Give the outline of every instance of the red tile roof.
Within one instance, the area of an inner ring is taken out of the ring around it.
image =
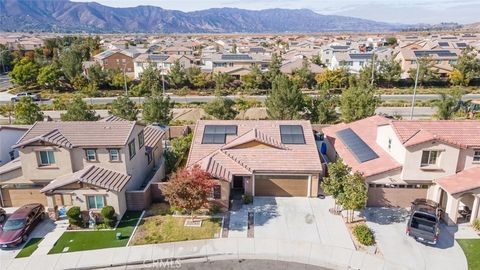
[[[125,186],[131,178],[131,176],[127,175],[100,167],[94,165],[81,170],[74,173],[61,176],[50,182],[48,185],[41,189],[41,192],[50,192],[63,186],[78,182],[81,182],[99,187],[116,191],[121,191]]]
[[[434,140],[441,141],[450,144],[456,145],[463,148],[480,146],[480,121],[476,120],[414,120],[412,121],[392,121],[391,124],[401,142],[407,147]]]
[[[462,171],[456,174],[445,177],[434,181],[439,185],[447,192],[452,195],[460,193],[469,191],[480,188],[480,166],[476,166]]]
[[[197,122],[191,147],[187,163],[187,166],[192,166],[198,164],[213,175],[219,178],[227,180],[231,180],[233,175],[250,175],[255,172],[318,173],[322,172],[322,167],[310,122],[306,121],[230,120],[226,121],[217,120],[213,121],[202,120]],[[225,144],[202,144],[203,132],[206,125],[238,125],[237,135],[227,135]],[[282,144],[280,134],[280,125],[301,125],[303,129],[306,144]],[[264,145],[264,147],[238,147],[254,141]]]
[[[116,121],[110,122],[94,121],[81,121],[75,122],[36,122],[24,135],[18,142],[16,146],[21,146],[37,140],[42,140],[53,143],[57,143],[62,146],[66,147],[97,146],[121,146],[126,145],[128,139],[136,123],[135,121]]]
[[[339,156],[347,165],[351,167],[353,171],[357,171],[363,173],[365,177],[371,176],[401,168],[401,164],[397,162],[376,143],[377,127],[380,125],[390,124],[390,120],[381,116],[377,115],[347,124],[343,123],[327,127],[323,129],[326,138],[335,149]],[[347,128],[351,128],[379,157],[375,159],[360,163],[351,152],[345,144],[337,137],[336,132]]]

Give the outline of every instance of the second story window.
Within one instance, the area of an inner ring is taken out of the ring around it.
[[[480,149],[475,149],[474,152],[473,158],[473,162],[478,163],[480,163]]]
[[[144,145],[144,133],[142,130],[138,135],[139,149],[143,147]]]
[[[437,165],[438,160],[440,155],[440,151],[423,151],[422,156],[421,163],[421,167],[433,166]]]
[[[136,153],[135,144],[135,140],[132,140],[128,145],[129,151],[129,156],[131,160],[135,155]]]
[[[85,152],[87,161],[97,161],[96,150],[94,149],[86,149]]]
[[[109,153],[110,161],[120,161],[120,159],[119,150],[117,149],[109,149]]]
[[[39,154],[40,161],[39,164],[41,166],[48,166],[54,164],[55,164],[55,160],[54,153],[52,150],[49,150],[45,151],[40,151]]]

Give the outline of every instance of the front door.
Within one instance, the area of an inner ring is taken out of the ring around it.
[[[241,176],[234,176],[233,181],[233,190],[235,194],[243,194],[244,192],[244,188],[243,177]]]

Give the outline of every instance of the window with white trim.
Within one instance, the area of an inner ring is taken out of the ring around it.
[[[109,153],[110,161],[120,161],[119,149],[109,149]]]
[[[144,134],[143,129],[138,135],[139,149],[141,149],[144,145]]]
[[[96,150],[94,149],[86,149],[85,152],[87,161],[96,161],[97,159]]]
[[[473,162],[480,163],[480,149],[474,149]]]
[[[103,195],[87,195],[86,198],[87,204],[87,208],[90,209],[102,209],[105,205],[105,199]]]
[[[54,164],[55,164],[54,150],[47,150],[45,151],[39,151],[39,165],[42,166],[48,166]]]
[[[432,151],[423,151],[422,156],[421,163],[421,167],[424,167],[437,165],[440,154],[440,151],[434,150],[430,150]]]

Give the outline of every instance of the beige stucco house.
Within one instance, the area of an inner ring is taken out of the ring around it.
[[[395,121],[379,116],[373,116],[368,118],[347,124],[339,124],[323,129],[326,139],[328,157],[333,160],[340,158],[354,170],[363,173],[368,187],[368,206],[379,206],[408,207],[412,201],[418,198],[426,198],[438,202],[445,211],[444,219],[449,223],[470,222],[479,217],[480,189],[480,121],[476,120],[452,121],[419,120],[405,121]],[[463,217],[459,214],[461,209],[468,209],[470,215]],[[349,132],[349,138],[344,135]]]
[[[323,174],[322,165],[310,121],[236,120],[201,120],[197,122],[187,163],[188,167],[198,165],[217,179],[219,183],[217,198],[224,206],[228,206],[228,200],[231,192],[232,197],[245,194],[256,196],[287,196],[316,197],[318,193],[319,179]]]
[[[83,210],[98,210],[107,205],[112,205],[120,216],[128,209],[125,192],[139,190],[147,184],[154,172],[162,168],[162,144],[163,130],[153,126],[145,126],[134,121],[127,121],[114,116],[95,122],[36,122],[13,147],[19,150],[19,158],[0,167],[0,180],[2,199],[2,206],[20,206],[26,203],[39,202],[50,208],[57,206],[78,206]]]

